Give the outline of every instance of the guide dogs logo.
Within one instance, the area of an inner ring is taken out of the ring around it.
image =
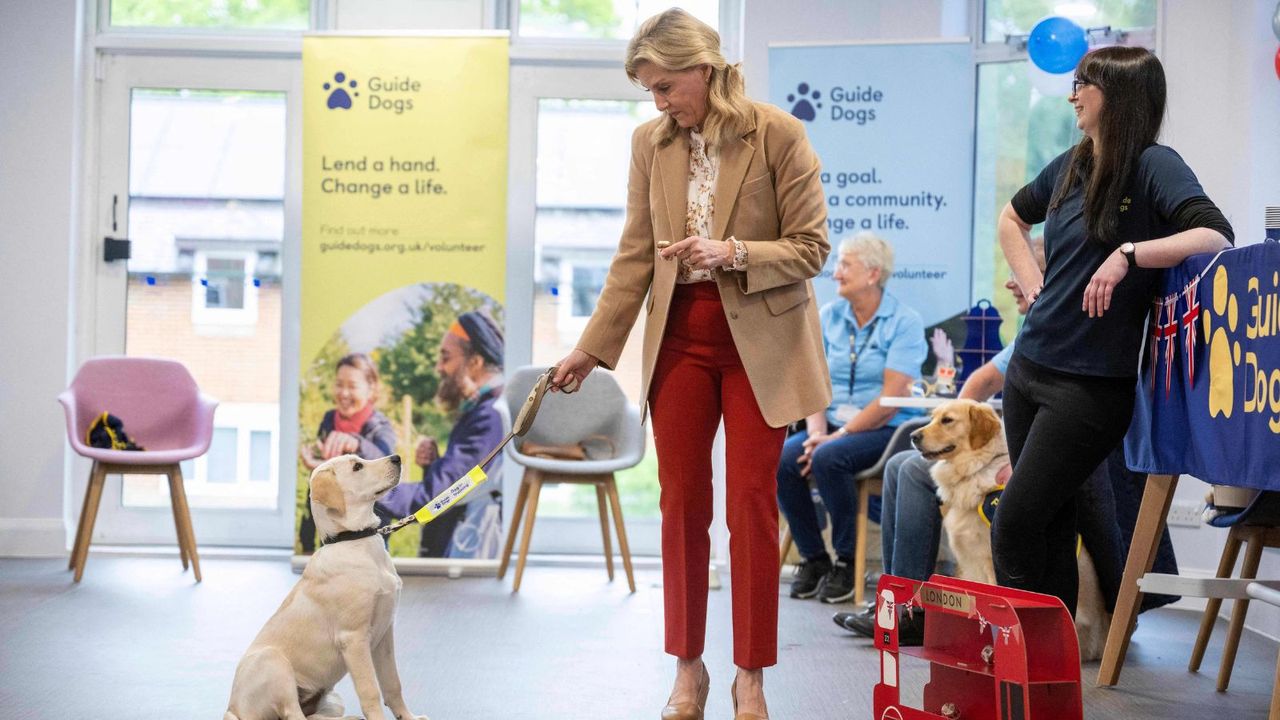
[[[415,109],[415,100],[422,94],[422,83],[412,77],[393,74],[389,77],[372,74],[362,86],[343,71],[339,71],[334,74],[332,82],[325,82],[322,87],[328,92],[326,104],[330,110],[339,109],[349,110],[356,107],[357,100],[361,98],[361,90],[365,91],[363,106],[371,110],[386,110],[398,115]]]
[[[819,100],[822,94],[816,88],[811,90],[807,82],[800,82],[795,93],[787,95],[787,102],[793,104],[790,113],[795,117],[803,121],[810,122],[816,118],[815,106],[819,109],[823,106]]]
[[[323,89],[330,92],[327,97],[327,106],[330,110],[337,109],[351,109],[353,105],[353,97],[359,97],[356,80],[348,78],[344,72],[339,71],[334,74],[333,82],[324,82]]]

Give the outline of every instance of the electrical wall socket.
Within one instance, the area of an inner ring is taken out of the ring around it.
[[[1202,517],[1204,505],[1193,501],[1175,501],[1171,504],[1167,519],[1168,525],[1173,526],[1197,528],[1203,524]]]

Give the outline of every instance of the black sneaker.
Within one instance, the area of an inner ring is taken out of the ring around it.
[[[820,600],[825,603],[833,604],[847,601],[854,596],[854,586],[853,567],[851,563],[843,559],[839,559],[831,568],[824,581],[820,592]]]
[[[796,568],[790,590],[790,597],[801,599],[811,598],[818,594],[826,577],[833,567],[828,556],[821,556],[817,558],[804,560]]]

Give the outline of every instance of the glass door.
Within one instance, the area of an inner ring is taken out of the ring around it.
[[[620,65],[606,68],[512,67],[512,106],[511,246],[526,255],[512,259],[509,269],[512,315],[521,310],[529,317],[509,319],[512,352],[529,347],[528,356],[512,359],[518,364],[552,365],[573,348],[595,306],[623,227],[632,131],[658,113],[648,95],[628,82]],[[601,542],[595,488],[568,484],[543,488],[532,546],[535,552],[598,554]],[[646,425],[650,446],[642,463],[617,475],[624,520],[634,554],[658,554],[658,481],[651,433]],[[644,313],[640,313],[618,366],[617,377],[631,402],[639,402]],[[516,299],[528,297],[532,302],[522,309]],[[507,480],[518,483],[519,468]]]
[[[288,262],[296,248],[299,116],[300,72],[297,61],[104,55],[100,100],[98,237],[128,238],[131,257],[111,262],[96,256],[97,301],[93,309],[93,354],[164,357],[184,363],[203,391],[219,400],[212,445],[204,456],[182,464],[198,543],[288,546],[293,512],[293,441],[281,441],[282,334]],[[167,484],[161,475],[125,476],[122,482],[107,481],[96,537],[99,542],[173,543]]]

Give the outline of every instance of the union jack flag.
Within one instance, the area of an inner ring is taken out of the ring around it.
[[[1166,296],[1163,302],[1166,320],[1159,323],[1159,336],[1165,346],[1165,396],[1167,400],[1171,390],[1171,372],[1174,360],[1176,345],[1174,341],[1178,328],[1178,319],[1176,314],[1177,294]]]
[[[1198,300],[1198,286],[1199,278],[1197,277],[1190,282],[1182,291],[1182,295],[1186,309],[1182,316],[1183,339],[1186,358],[1189,385],[1194,385],[1195,359],[1195,351],[1197,335],[1196,322],[1201,310],[1201,306]]]

